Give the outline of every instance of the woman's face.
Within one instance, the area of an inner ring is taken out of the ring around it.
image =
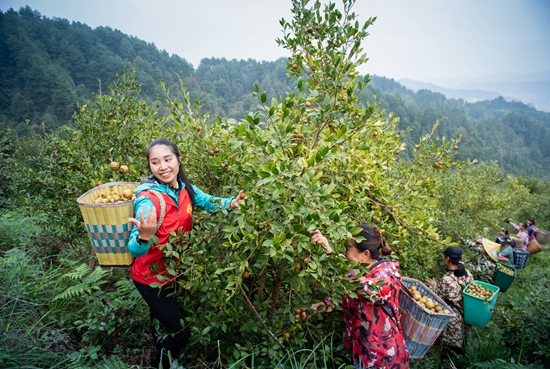
[[[349,244],[348,244],[347,248],[344,254],[347,259],[352,262],[359,262],[363,263],[367,262],[367,255],[365,254],[369,251],[362,252],[354,246]]]
[[[149,167],[152,173],[157,179],[163,183],[173,187],[176,187],[179,170],[179,162],[180,158],[177,157],[167,145],[155,145],[150,149],[149,156]]]

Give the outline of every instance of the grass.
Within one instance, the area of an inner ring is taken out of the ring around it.
[[[28,212],[22,213],[14,211],[9,211],[4,209],[0,209],[0,254],[1,254],[12,248],[16,245],[18,246],[23,245],[28,245],[31,241],[40,231],[33,220],[33,215]]]
[[[66,345],[67,336],[55,328],[42,324],[49,311],[47,304],[36,297],[37,288],[35,276],[42,274],[33,257],[18,249],[11,249],[4,254],[0,261],[0,368],[55,368],[68,361],[66,354],[71,349],[59,350]]]

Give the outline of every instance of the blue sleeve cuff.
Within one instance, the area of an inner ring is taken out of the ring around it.
[[[136,240],[139,234],[137,227],[133,226],[130,234],[130,238],[127,246],[130,253],[132,255],[135,257],[139,257],[147,253],[150,247],[151,242],[147,243],[140,243]],[[136,199],[134,203],[134,217],[139,221],[141,221],[139,213],[140,209],[145,216],[149,207],[156,211],[154,205],[150,199],[145,196],[141,196]]]

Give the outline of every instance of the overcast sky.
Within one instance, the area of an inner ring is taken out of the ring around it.
[[[511,72],[525,74],[550,70],[550,0],[357,0],[354,10],[363,21],[374,15],[377,19],[364,43],[364,48],[370,60],[359,71],[364,74],[369,73],[396,79],[407,78],[433,83],[443,78],[472,77],[503,72]],[[156,45],[160,49],[181,56],[196,67],[202,58],[211,57],[238,59],[274,60],[288,54],[274,42],[281,35],[280,18],[291,19],[291,0],[0,0],[0,10],[5,11],[11,7],[17,10],[26,4],[49,18],[56,17],[84,23],[91,27],[108,26]]]

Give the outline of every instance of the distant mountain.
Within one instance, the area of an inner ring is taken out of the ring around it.
[[[524,74],[508,72],[503,72],[475,77],[449,78],[432,78],[429,82],[448,88],[457,88],[464,84],[477,83],[507,82],[533,82],[550,81],[550,70],[544,71],[533,73]]]
[[[468,102],[474,102],[492,99],[499,96],[503,97],[508,101],[518,101],[534,107],[542,111],[550,112],[550,70],[541,72],[528,74],[506,73],[501,73],[477,77],[456,79],[438,79],[436,83],[415,81],[407,79],[402,79],[398,81],[414,91],[425,89],[444,94],[447,98],[462,99]]]
[[[457,87],[459,88],[468,90],[471,89],[481,89],[491,91],[496,91],[502,95],[507,101],[519,101],[533,106],[539,110],[543,111],[550,112],[550,81],[522,81],[518,82],[487,82],[462,84]]]
[[[462,99],[467,102],[474,102],[494,99],[500,97],[499,93],[481,89],[471,88],[451,89],[438,86],[432,83],[420,82],[404,78],[399,80],[402,85],[416,92],[423,89],[444,94],[447,98],[454,99]]]

